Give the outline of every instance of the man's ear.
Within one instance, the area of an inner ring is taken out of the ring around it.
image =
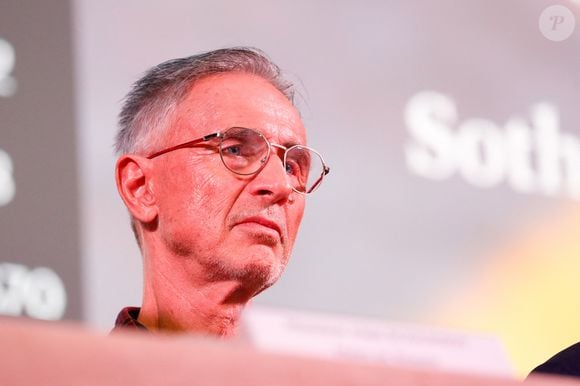
[[[135,155],[123,155],[117,160],[116,167],[116,182],[118,191],[121,197],[132,216],[139,221],[144,223],[148,223],[154,220],[157,215],[157,210],[156,201],[151,182],[151,169],[149,160],[143,157]]]

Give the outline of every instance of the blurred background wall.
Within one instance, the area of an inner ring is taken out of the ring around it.
[[[2,1],[0,3],[0,315],[24,315],[41,319],[81,318],[83,314],[83,288],[81,282],[81,219],[79,215],[79,169],[77,131],[75,120],[73,45],[71,5],[66,2]]]
[[[249,45],[264,49],[299,86],[298,104],[309,132],[309,143],[322,152],[333,170],[318,193],[308,200],[306,214],[291,263],[281,281],[254,301],[260,304],[438,326],[495,334],[504,342],[518,374],[523,375],[558,350],[580,339],[580,236],[580,117],[577,106],[580,82],[580,26],[574,26],[580,5],[569,0],[555,3],[541,0],[513,0],[500,3],[480,0],[402,1],[185,1],[85,0],[44,2],[0,0],[0,309],[0,313],[52,319],[78,319],[95,328],[108,330],[121,307],[140,303],[141,281],[140,256],[129,227],[128,217],[114,187],[112,146],[121,99],[145,70],[164,60],[228,46]]]

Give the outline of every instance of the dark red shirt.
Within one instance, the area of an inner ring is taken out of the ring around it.
[[[115,332],[125,330],[136,330],[147,331],[146,327],[138,321],[140,309],[139,307],[126,307],[121,310],[116,319],[114,329],[110,332]]]

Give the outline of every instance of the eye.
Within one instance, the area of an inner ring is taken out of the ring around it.
[[[241,145],[230,145],[232,146],[223,147],[222,145],[222,152],[224,155],[228,155],[239,156],[242,154],[242,149]]]
[[[291,159],[287,159],[286,162],[286,173],[290,175],[299,175],[300,173],[300,166],[296,161]]]

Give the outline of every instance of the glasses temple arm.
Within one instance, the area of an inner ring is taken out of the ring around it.
[[[323,171],[320,176],[315,182],[312,187],[305,193],[309,194],[313,192],[321,183],[325,175],[329,174],[331,168],[325,165]]]
[[[222,136],[222,134],[218,132],[218,133],[209,134],[201,138],[184,143],[175,146],[156,152],[152,154],[147,157],[148,159],[152,159],[159,156],[167,153],[173,151],[184,148],[190,147],[198,143],[207,141],[214,138],[218,138]]]

